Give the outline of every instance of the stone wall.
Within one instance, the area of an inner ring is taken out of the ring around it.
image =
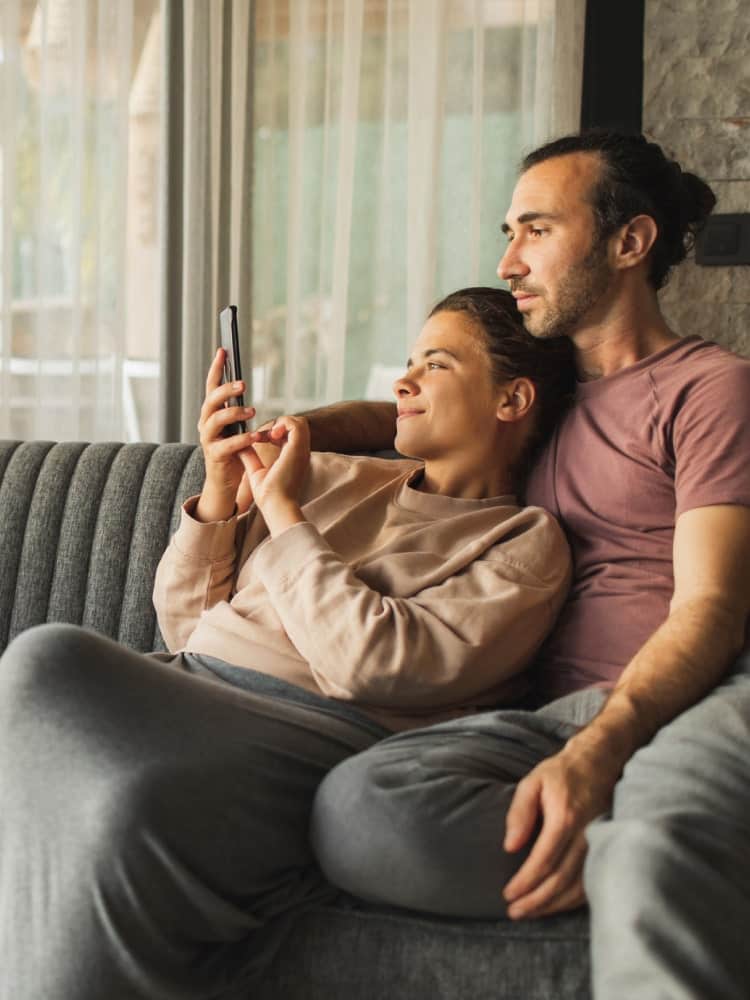
[[[646,0],[645,18],[643,130],[677,160],[710,183],[718,198],[716,212],[750,212],[750,0]],[[676,269],[661,296],[662,306],[674,329],[683,334],[696,333],[750,356],[750,265],[730,267],[699,267],[691,259]]]

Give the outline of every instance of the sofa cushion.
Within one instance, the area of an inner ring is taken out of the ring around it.
[[[586,1000],[589,996],[588,913],[585,909],[559,916],[523,922],[458,920],[428,916],[344,900],[334,905],[319,906],[299,916],[253,1000],[423,1000]]]
[[[153,580],[158,561],[178,518],[182,500],[201,489],[204,474],[201,450],[187,444],[101,444],[1,441],[0,446],[0,582],[0,651],[16,634],[33,625],[48,622],[68,622],[90,627],[141,651],[164,648],[152,603]]]

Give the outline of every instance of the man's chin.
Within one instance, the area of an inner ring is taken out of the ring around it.
[[[561,322],[556,318],[552,319],[548,316],[538,314],[535,316],[525,315],[523,319],[525,329],[529,334],[537,339],[552,339],[567,335],[569,331],[569,326]]]
[[[550,336],[543,321],[543,318],[538,315],[534,316],[526,313],[523,317],[523,323],[527,332],[534,337],[541,338]]]

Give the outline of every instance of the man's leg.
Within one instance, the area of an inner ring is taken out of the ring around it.
[[[588,830],[589,852],[584,873],[592,915],[592,953],[594,993],[598,1000],[686,1000],[746,1000],[750,992],[750,950],[747,931],[750,926],[750,659],[743,660],[733,674],[709,696],[667,726],[629,762],[616,790],[612,817],[595,822]]]
[[[354,725],[309,708],[255,695],[190,674],[71,626],[44,626],[23,634],[9,646],[0,664],[0,997],[4,1000],[115,1000],[247,996],[245,986],[272,950],[291,912],[333,894],[313,862],[307,835],[311,801],[319,781],[338,761],[369,746],[376,737]]]
[[[391,737],[337,766],[320,785],[313,809],[311,840],[321,868],[332,883],[366,900],[446,915],[493,919],[506,915],[502,888],[529,852],[506,854],[502,849],[506,813],[518,781],[543,759],[559,751],[574,731],[600,708],[604,695],[596,690],[564,699],[538,712],[506,711],[484,713]]]

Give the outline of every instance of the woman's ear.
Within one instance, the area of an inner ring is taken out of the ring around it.
[[[634,217],[618,232],[614,244],[614,266],[619,269],[626,269],[636,266],[644,261],[651,250],[658,236],[658,228],[654,219],[650,215],[642,214]]]
[[[515,422],[524,418],[532,409],[536,396],[536,388],[530,379],[522,377],[513,380],[505,385],[498,399],[497,414],[498,419],[505,422]]]

